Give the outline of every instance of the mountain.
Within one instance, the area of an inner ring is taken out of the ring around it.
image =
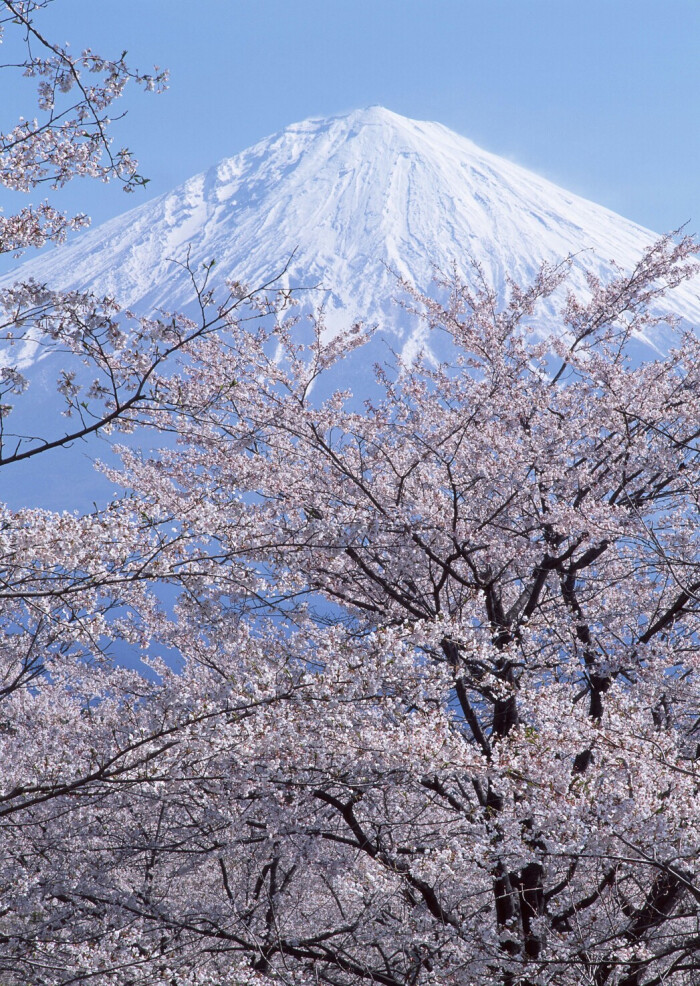
[[[388,357],[388,346],[408,357],[424,346],[440,345],[392,299],[400,293],[396,273],[429,292],[435,265],[448,271],[453,263],[468,277],[475,259],[497,289],[508,276],[527,283],[542,261],[558,262],[573,254],[572,287],[586,293],[585,269],[604,277],[612,273],[610,257],[629,270],[656,234],[482,149],[439,124],[410,120],[377,106],[339,116],[297,123],[192,178],[179,187],[79,236],[71,244],[42,253],[0,280],[0,287],[30,277],[56,288],[89,288],[146,315],[155,307],[185,311],[192,300],[191,278],[181,265],[188,255],[194,271],[215,258],[210,285],[223,290],[227,277],[259,286],[287,267],[279,286],[308,287],[307,304],[325,304],[328,330],[346,327],[358,318],[381,327],[371,344],[338,367],[335,382],[363,396],[371,389],[369,366]],[[109,442],[95,440],[25,461],[9,471],[1,496],[14,504],[83,509],[105,497],[104,480],[91,469],[92,458],[109,456]],[[30,391],[13,420],[33,434],[64,433],[55,390],[61,356],[36,361],[36,347],[16,345],[5,357],[29,370]],[[675,290],[672,309],[700,326],[700,289],[696,280]],[[551,299],[540,325],[541,332],[556,331],[560,298]],[[664,338],[650,340],[663,349]]]
[[[309,304],[326,303],[328,325],[341,327],[358,318],[383,325],[384,333],[410,351],[420,344],[419,332],[391,301],[397,291],[396,272],[423,290],[430,290],[435,265],[447,270],[454,263],[468,276],[472,259],[478,261],[497,289],[508,275],[525,283],[544,260],[556,262],[574,254],[573,287],[585,292],[584,269],[606,277],[612,260],[629,269],[657,235],[512,163],[483,150],[440,124],[407,119],[378,106],[326,119],[311,119],[291,126],[185,182],[176,189],[130,211],[21,266],[15,278],[33,277],[54,287],[83,287],[113,295],[126,306],[143,312],[158,307],[173,311],[187,306],[193,296],[189,274],[179,265],[189,256],[194,270],[215,258],[211,283],[215,288],[231,277],[257,286],[279,273],[289,263],[281,284],[309,287]],[[697,284],[678,288],[673,305],[677,312],[700,323],[700,291]],[[554,319],[559,302],[554,301],[548,314]]]

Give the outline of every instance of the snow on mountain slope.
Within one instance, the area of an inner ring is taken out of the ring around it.
[[[391,299],[397,292],[395,271],[423,290],[429,290],[435,265],[447,270],[453,262],[467,275],[473,257],[499,288],[506,274],[525,283],[542,263],[575,255],[572,287],[585,291],[584,269],[606,276],[610,258],[629,269],[657,235],[482,149],[438,123],[412,121],[378,106],[327,119],[313,119],[297,123],[192,178],[173,191],[77,237],[72,245],[59,248],[21,266],[15,278],[33,277],[54,287],[82,287],[113,295],[125,305],[143,312],[158,306],[174,312],[193,299],[189,275],[174,262],[189,257],[194,270],[214,258],[213,286],[231,277],[257,286],[278,273],[292,256],[283,284],[313,288],[308,301],[326,304],[330,327],[346,325],[356,318],[381,323],[385,332],[411,351],[419,340]],[[676,290],[673,309],[700,324],[700,290],[696,282]]]

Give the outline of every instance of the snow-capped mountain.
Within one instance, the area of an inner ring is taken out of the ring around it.
[[[416,348],[416,327],[411,328],[391,300],[397,292],[396,274],[429,291],[436,265],[447,270],[454,262],[466,274],[474,258],[498,288],[507,274],[524,284],[544,261],[556,262],[575,254],[572,287],[585,291],[584,269],[606,276],[611,258],[629,269],[657,235],[516,165],[483,150],[440,124],[410,120],[377,106],[326,119],[311,119],[291,126],[185,182],[182,186],[77,237],[72,245],[59,248],[21,266],[14,278],[33,277],[54,287],[82,287],[114,295],[122,304],[143,312],[158,306],[174,312],[192,300],[191,278],[181,265],[188,253],[193,270],[215,258],[211,285],[232,277],[254,286],[266,282],[289,263],[282,284],[309,287],[309,304],[325,303],[330,327],[346,325],[357,318],[380,325],[401,347]],[[674,310],[700,323],[700,289],[691,283],[676,290]]]
[[[525,284],[543,261],[556,262],[574,254],[571,287],[586,292],[585,269],[606,277],[612,258],[629,270],[657,235],[480,148],[440,124],[412,121],[377,106],[328,119],[314,119],[295,124],[184,183],[177,189],[77,237],[73,243],[39,255],[0,280],[0,286],[31,278],[55,288],[89,288],[146,315],[156,306],[170,311],[185,310],[194,298],[190,276],[181,265],[187,257],[194,272],[215,258],[210,285],[221,290],[229,278],[260,286],[288,266],[279,286],[307,287],[309,307],[325,303],[328,329],[346,327],[357,319],[380,324],[370,351],[360,350],[340,369],[340,384],[363,396],[371,385],[371,363],[387,359],[389,347],[409,357],[425,345],[434,346],[424,327],[395,304],[398,273],[423,291],[431,291],[435,265],[446,270],[454,263],[469,277],[474,259],[498,289],[507,275]],[[91,459],[110,455],[107,443],[94,441],[26,461],[8,473],[2,496],[16,504],[80,508],[104,497],[104,481],[91,470]],[[37,349],[29,342],[0,354],[0,361],[32,367],[29,399],[21,402],[30,419],[25,435],[64,434],[55,387],[59,356],[36,362]],[[689,282],[675,290],[673,310],[700,326],[700,285]],[[558,299],[553,299],[540,326],[543,332],[557,330]]]

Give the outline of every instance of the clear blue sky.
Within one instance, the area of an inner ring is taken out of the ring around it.
[[[700,0],[361,0],[57,0],[43,21],[53,37],[108,54],[128,49],[135,64],[146,68],[156,62],[171,69],[171,90],[162,97],[129,96],[129,117],[119,125],[118,140],[138,152],[142,171],[151,178],[147,197],[166,191],[184,179],[282,127],[309,116],[323,116],[377,103],[410,117],[440,121],[485,147],[660,232],[690,220],[690,231],[700,232]],[[144,200],[143,192],[127,198],[115,188],[82,185],[79,200],[97,222]]]

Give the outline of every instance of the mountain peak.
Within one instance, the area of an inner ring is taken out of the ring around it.
[[[488,152],[483,151],[470,141],[456,134],[439,123],[410,119],[380,105],[374,105],[325,118],[310,118],[292,125],[253,146],[259,147],[270,142],[275,146],[286,138],[291,139],[303,135],[308,141],[307,152],[312,150],[312,144],[317,143],[317,149],[325,153],[332,149],[336,151],[346,144],[346,150],[356,153],[359,145],[363,145],[364,155],[374,158],[385,153],[387,147],[393,147],[395,151],[413,150],[429,157],[438,156],[445,150],[445,144],[456,138],[461,144],[462,153],[467,152],[488,157]]]
[[[374,104],[366,107],[354,109],[327,117],[312,117],[291,125],[287,130],[301,128],[306,128],[315,126],[322,130],[327,130],[333,128],[348,130],[365,126],[379,126],[389,128],[398,128],[416,125],[419,121],[413,120],[394,112],[379,104]]]

